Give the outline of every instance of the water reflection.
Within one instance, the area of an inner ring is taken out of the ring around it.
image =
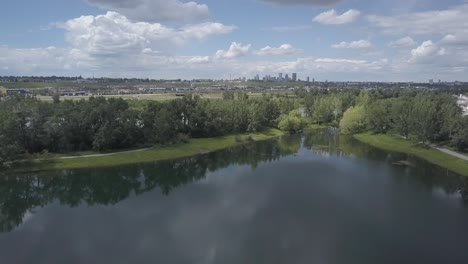
[[[23,221],[28,212],[37,207],[41,207],[56,201],[63,205],[74,207],[84,204],[91,205],[106,205],[115,204],[127,198],[133,194],[138,195],[159,188],[163,194],[169,195],[171,191],[181,186],[203,178],[208,173],[233,165],[248,165],[254,170],[260,162],[270,162],[278,159],[283,156],[295,153],[300,147],[299,137],[292,140],[288,138],[283,138],[278,140],[258,142],[203,155],[172,161],[164,161],[139,165],[100,169],[86,170],[69,170],[36,174],[16,175],[4,175],[0,177],[0,232],[11,231]]]
[[[395,165],[399,171],[394,177],[399,180],[431,190],[442,189],[449,194],[458,194],[468,205],[468,179],[451,173],[412,156],[382,151],[360,143],[348,137],[341,137],[337,134],[329,131],[323,131],[301,135],[286,136],[281,139],[254,143],[195,157],[172,161],[157,162],[148,164],[89,170],[73,170],[48,173],[21,175],[5,175],[0,178],[0,232],[8,232],[13,230],[30,216],[32,212],[38,208],[57,202],[70,207],[75,207],[85,204],[89,206],[102,205],[113,205],[134,195],[138,196],[144,193],[159,189],[164,195],[168,195],[177,188],[195,181],[205,178],[207,174],[234,165],[247,165],[254,170],[260,163],[276,161],[282,157],[295,154],[302,150],[308,151],[308,155],[339,158],[357,158],[380,162],[384,161],[389,164],[396,164],[402,161],[412,166]]]
[[[325,156],[333,155],[337,157],[356,157],[369,160],[382,161],[402,168],[403,173],[396,176],[420,185],[432,190],[441,188],[448,194],[459,194],[467,206],[468,204],[468,177],[463,177],[438,166],[433,165],[426,161],[412,155],[400,153],[384,151],[362,143],[348,136],[341,136],[333,131],[328,130],[324,130],[304,135],[303,147],[309,149],[315,154]]]

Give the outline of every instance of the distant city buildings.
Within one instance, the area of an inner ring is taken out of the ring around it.
[[[253,79],[255,81],[261,81],[259,80],[267,81],[290,82],[290,81],[295,82],[300,81],[300,79],[298,79],[298,77],[297,73],[292,73],[290,78],[289,74],[278,73],[278,77],[275,77],[270,75],[266,75],[262,78],[260,78],[259,74],[256,74]],[[310,77],[307,77],[307,82],[310,82]]]

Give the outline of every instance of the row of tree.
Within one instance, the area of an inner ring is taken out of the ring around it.
[[[268,127],[276,127],[279,118],[282,114],[286,114],[298,107],[297,102],[291,99],[266,96],[259,98],[249,98],[247,94],[240,93],[226,95],[224,100],[202,100],[198,96],[188,95],[180,99],[167,102],[151,102],[136,107],[123,99],[107,99],[100,97],[77,101],[61,101],[56,98],[53,103],[42,102],[33,97],[10,97],[0,101],[0,164],[18,158],[27,153],[54,152],[58,153],[90,150],[101,151],[130,148],[158,144],[170,144],[186,140],[191,137],[209,137],[225,135],[231,133],[241,133],[251,131],[258,131]]]
[[[387,89],[369,90],[351,89],[337,90],[315,90],[308,92],[302,90],[296,91],[297,95],[304,98],[305,112],[312,122],[339,125],[343,134],[352,134],[368,130],[378,133],[394,133],[416,142],[449,144],[461,151],[465,151],[468,147],[468,117],[463,115],[462,109],[458,106],[453,91],[449,90],[432,91],[413,89]]]
[[[461,108],[457,105],[456,98],[449,94],[430,92],[418,92],[412,96],[407,94],[397,97],[380,99],[361,93],[357,98],[354,104],[345,111],[340,122],[340,127],[343,133],[350,134],[361,132],[365,130],[371,130],[378,133],[395,133],[403,137],[422,144],[433,143],[438,143],[449,144],[464,152],[468,146],[468,116],[464,116]]]

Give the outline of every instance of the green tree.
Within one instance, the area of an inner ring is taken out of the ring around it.
[[[364,106],[360,105],[354,107],[352,106],[347,110],[345,112],[342,119],[341,118],[340,125],[339,125],[342,133],[345,134],[353,134],[361,132],[365,130],[367,125],[367,121],[366,114]]]
[[[370,104],[366,111],[368,117],[369,129],[370,129],[378,133],[387,133],[392,127],[392,120],[391,116],[392,106],[391,101],[387,99],[379,100]]]
[[[417,141],[420,141],[424,144],[434,138],[436,130],[437,124],[436,116],[437,106],[432,95],[418,94],[413,101],[412,111],[410,113],[410,125],[411,131]]]
[[[391,113],[391,118],[393,122],[393,127],[395,132],[408,139],[411,128],[411,124],[412,120],[411,119],[413,104],[411,98],[407,97],[403,97],[396,99],[392,102]]]
[[[466,151],[468,147],[468,116],[463,116],[465,117],[461,118],[459,123],[454,131],[453,136],[451,142],[454,147],[459,151]]]
[[[300,111],[294,110],[287,115],[282,115],[279,122],[278,126],[281,130],[295,133],[303,129],[305,125],[304,119],[303,121]]]

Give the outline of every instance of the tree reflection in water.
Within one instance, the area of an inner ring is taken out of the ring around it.
[[[6,175],[0,176],[0,232],[10,231],[23,222],[25,215],[35,208],[45,206],[53,202],[57,201],[61,204],[75,207],[83,203],[91,206],[96,205],[108,205],[115,204],[133,195],[137,195],[160,188],[161,192],[168,195],[175,189],[181,186],[204,178],[208,172],[212,172],[233,165],[249,165],[253,170],[262,162],[269,162],[277,160],[281,157],[295,153],[300,148],[300,142],[295,144],[295,148],[285,148],[284,139],[257,142],[207,154],[171,161],[163,161],[147,164],[88,170],[67,170],[55,172],[21,175]]]
[[[279,139],[252,143],[220,151],[178,160],[154,162],[154,163],[109,168],[82,170],[71,170],[23,175],[6,175],[0,176],[0,232],[7,232],[12,230],[23,222],[24,218],[36,208],[45,206],[54,202],[73,207],[85,204],[90,206],[97,205],[113,205],[133,195],[139,195],[159,188],[164,195],[169,195],[176,188],[204,178],[207,174],[227,167],[231,165],[247,165],[254,169],[262,162],[273,162],[284,156],[295,154],[302,148],[310,150],[309,155],[321,155],[343,158],[352,157],[393,163],[404,160],[413,166],[402,169],[402,173],[398,174],[399,180],[406,181],[432,189],[441,188],[450,194],[459,193],[463,200],[468,204],[468,178],[460,177],[445,170],[410,155],[382,151],[363,144],[348,137],[341,137],[333,131],[324,130],[302,135],[285,136]]]

